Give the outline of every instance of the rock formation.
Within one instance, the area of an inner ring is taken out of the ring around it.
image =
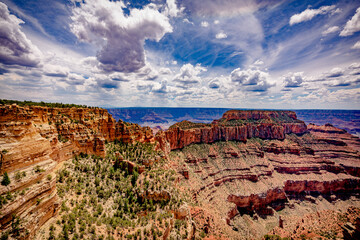
[[[245,215],[257,217],[277,215],[277,211],[287,208],[294,208],[294,201],[305,202],[316,202],[318,196],[330,202],[349,198],[360,193],[360,139],[331,125],[318,126],[311,124],[307,127],[304,122],[298,120],[295,113],[290,111],[244,111],[232,110],[227,112],[219,119],[208,124],[185,121],[175,124],[166,131],[159,131],[155,137],[150,128],[120,121],[116,122],[106,110],[97,108],[72,108],[22,107],[15,105],[0,106],[0,174],[7,172],[11,180],[9,185],[0,185],[1,204],[0,215],[0,231],[10,228],[15,216],[21,218],[21,229],[28,229],[22,233],[23,238],[31,238],[41,225],[58,212],[59,204],[56,189],[56,171],[62,162],[80,153],[97,155],[102,157],[106,156],[105,141],[117,140],[128,143],[141,142],[156,143],[156,149],[162,149],[169,159],[168,166],[176,170],[179,174],[175,182],[178,188],[187,193],[194,202],[200,203],[200,207],[187,209],[185,214],[195,220],[188,227],[189,236],[193,236],[196,228],[201,229],[206,233],[212,233],[216,227],[227,233],[229,228],[235,239],[239,235],[260,237],[269,231],[263,228],[245,230],[244,226],[257,225],[250,219],[245,225],[239,217]],[[171,200],[175,195],[163,190],[143,192],[141,197],[155,201]],[[116,153],[116,159],[125,162],[129,172],[137,166],[132,162],[122,159],[121,153]],[[174,224],[171,222],[163,236],[168,236]],[[276,216],[276,226],[281,218]],[[287,220],[281,224],[286,229]],[[12,201],[2,201],[6,197]],[[176,215],[185,215],[180,212]]]
[[[245,214],[264,216],[271,215],[287,206],[292,208],[292,201],[307,201],[314,202],[319,195],[331,202],[339,199],[346,199],[360,193],[360,139],[342,130],[329,125],[319,126],[310,124],[308,128],[303,122],[297,119],[295,113],[287,111],[237,111],[233,110],[225,113],[222,118],[210,124],[183,122],[176,124],[165,132],[166,138],[172,150],[182,149],[174,152],[173,160],[185,163],[178,167],[178,172],[184,175],[184,169],[188,169],[183,179],[184,185],[193,195],[193,199],[202,204],[207,204],[231,225],[235,228],[237,216]]]
[[[221,119],[213,121],[213,123],[209,124],[194,123],[187,121],[183,121],[172,126],[165,132],[166,138],[170,144],[171,150],[180,149],[188,145],[195,143],[212,143],[218,141],[245,141],[250,138],[273,139],[283,140],[286,134],[294,133],[299,135],[304,134],[307,130],[305,123],[297,119],[295,113],[290,111],[262,111],[258,110],[254,111],[248,111],[230,110],[225,113]]]
[[[23,235],[27,238],[31,238],[39,227],[50,218],[56,214],[59,206],[57,199],[55,183],[56,179],[54,172],[59,163],[81,153],[97,155],[103,157],[105,156],[105,140],[110,141],[117,140],[129,143],[137,141],[142,142],[155,142],[151,129],[141,127],[136,124],[132,124],[121,121],[116,122],[106,110],[98,108],[55,108],[31,106],[22,107],[15,104],[11,105],[0,106],[0,145],[1,149],[0,168],[1,175],[6,171],[9,175],[11,182],[8,186],[0,185],[0,194],[3,198],[7,194],[11,200],[1,206],[0,217],[0,229],[3,230],[11,227],[13,215],[20,217],[22,228],[28,230]]]

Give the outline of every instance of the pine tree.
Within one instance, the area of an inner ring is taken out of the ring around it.
[[[11,182],[7,172],[5,172],[3,176],[3,180],[2,180],[1,184],[5,186],[9,185],[10,183]]]

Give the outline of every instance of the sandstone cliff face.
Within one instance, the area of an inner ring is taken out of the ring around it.
[[[307,128],[304,123],[296,119],[296,115],[290,112],[252,111],[228,111],[221,119],[209,124],[183,122],[172,127],[165,132],[166,138],[170,145],[171,149],[182,149],[171,154],[175,162],[179,163],[178,172],[183,175],[183,187],[192,192],[193,199],[203,205],[208,206],[231,226],[238,230],[245,225],[235,225],[246,220],[237,220],[244,214],[262,216],[267,215],[273,216],[274,212],[287,207],[291,209],[294,203],[302,201],[315,202],[318,195],[330,202],[357,196],[360,191],[360,139],[342,130],[329,125],[319,126],[310,124]],[[257,221],[247,220],[246,226],[256,225]],[[265,234],[268,230],[264,229],[256,234],[260,237]]]
[[[0,229],[4,230],[10,227],[13,214],[20,217],[23,229],[27,229],[28,233],[24,233],[25,238],[31,238],[39,227],[50,218],[56,214],[59,205],[56,193],[54,172],[58,164],[65,160],[71,159],[75,155],[81,153],[93,154],[105,157],[105,140],[112,141],[116,139],[127,143],[140,142],[155,142],[151,128],[143,128],[136,124],[130,124],[122,121],[116,122],[106,110],[97,108],[53,108],[32,106],[28,107],[20,107],[16,105],[0,106],[0,175],[7,171],[11,180],[11,184],[7,186],[0,186],[0,194],[3,198],[7,194],[12,195],[12,199],[2,206],[0,210]]]
[[[296,119],[296,113],[289,111],[246,111],[233,110],[225,112],[221,119],[213,121],[213,124],[198,124],[185,121],[176,124],[172,126],[165,132],[166,138],[170,145],[170,150],[179,149],[194,143],[212,143],[218,141],[245,141],[250,138],[273,139],[283,140],[286,134],[294,133],[300,135],[307,132],[307,128],[304,122]]]

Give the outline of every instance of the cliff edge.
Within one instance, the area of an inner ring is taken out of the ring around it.
[[[151,128],[141,127],[136,124],[132,124],[121,121],[116,122],[105,109],[95,108],[58,108],[34,106],[19,106],[15,104],[0,106],[0,171],[2,175],[6,172],[11,183],[0,185],[1,204],[0,209],[0,227],[2,231],[10,227],[15,220],[15,216],[21,220],[23,229],[28,229],[21,235],[25,238],[31,238],[39,227],[56,213],[59,208],[58,198],[56,192],[56,171],[62,162],[80,154],[92,154],[102,157],[106,156],[105,141],[112,141],[116,139],[125,143],[142,142],[155,142]]]

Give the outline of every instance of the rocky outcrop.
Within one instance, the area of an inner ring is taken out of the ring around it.
[[[251,194],[247,196],[240,196],[234,195],[232,194],[228,196],[227,201],[235,203],[238,208],[242,208],[251,211],[262,209],[264,209],[269,205],[274,202],[281,200],[285,200],[287,198],[284,189],[280,188],[272,188],[274,189],[270,189],[266,192],[262,193],[257,193]]]
[[[147,127],[141,127],[136,124],[127,123],[120,120],[117,123],[105,109],[95,108],[58,108],[38,107],[34,106],[28,107],[20,107],[16,105],[0,106],[0,133],[2,148],[9,151],[3,159],[0,171],[2,172],[20,168],[27,162],[19,163],[25,152],[31,153],[27,157],[31,162],[36,161],[41,154],[45,155],[50,154],[53,159],[59,162],[71,158],[74,154],[83,153],[105,156],[104,140],[112,141],[116,139],[126,143],[141,142],[155,142],[151,129]],[[18,149],[14,147],[17,143],[22,148]],[[3,144],[8,143],[8,148]],[[47,150],[51,152],[44,152]]]
[[[285,208],[294,210],[294,202],[305,202],[315,204],[323,198],[332,203],[358,196],[360,189],[360,151],[359,139],[343,130],[334,127],[330,125],[316,126],[311,124],[307,127],[290,112],[252,111],[228,111],[221,119],[209,124],[183,122],[176,125],[165,132],[172,149],[180,149],[171,153],[179,165],[178,172],[183,174],[183,168],[187,170],[186,178],[182,180],[192,193],[192,198],[200,204],[209,205],[217,211],[235,231],[240,231],[244,226],[257,225],[256,221],[240,226],[234,225],[245,221],[250,215],[255,219],[262,216],[266,220],[266,215],[277,216],[275,212]],[[198,144],[187,147],[194,142]]]
[[[7,186],[0,186],[1,197],[11,194],[12,198],[0,207],[0,226],[1,232],[10,227],[13,215],[19,216],[22,222],[22,228],[29,230],[23,237],[28,238],[33,236],[37,229],[57,212],[59,204],[56,192],[54,171],[59,163],[81,153],[92,154],[103,157],[106,155],[105,148],[105,141],[112,141],[116,139],[125,143],[142,142],[155,142],[151,128],[143,128],[136,124],[132,124],[121,121],[116,122],[106,110],[98,108],[54,108],[33,106],[23,107],[12,105],[0,106],[0,173],[8,172],[11,183]]]
[[[307,132],[307,128],[304,122],[296,119],[296,113],[289,111],[251,111],[231,110],[224,113],[222,118],[218,120],[214,120],[212,124],[200,124],[184,121],[171,126],[165,133],[165,139],[169,142],[171,150],[180,149],[188,145],[195,143],[212,143],[218,141],[245,141],[250,138],[273,139],[283,140],[286,134],[294,133],[300,135]]]

